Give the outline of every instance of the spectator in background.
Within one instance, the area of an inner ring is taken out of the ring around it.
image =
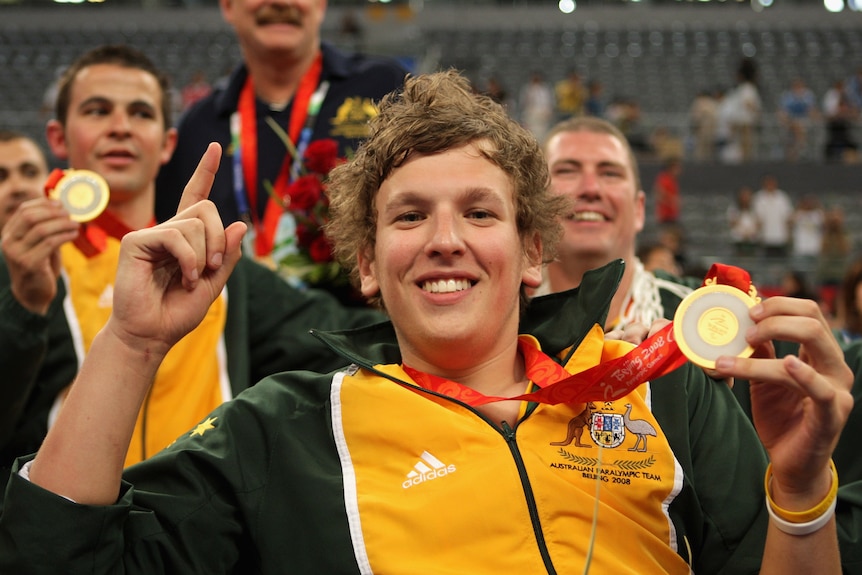
[[[683,228],[679,225],[669,225],[662,228],[658,234],[658,243],[669,249],[673,254],[678,267],[683,274],[698,277],[702,277],[705,270],[698,270],[694,273],[691,272],[689,262],[684,246],[685,233]]]
[[[205,73],[201,70],[197,70],[193,74],[190,81],[181,90],[182,105],[183,111],[189,108],[207,96],[212,92],[212,87],[207,80]]]
[[[521,89],[519,96],[519,102],[521,122],[539,141],[543,140],[553,120],[555,106],[553,93],[542,73],[534,70],[527,83]]]
[[[606,106],[604,98],[604,86],[599,80],[591,80],[588,85],[587,99],[585,103],[585,114],[593,117],[602,118],[606,118]]]
[[[0,129],[0,233],[10,217],[17,209],[19,205],[28,200],[40,197],[44,194],[43,187],[48,174],[48,166],[44,153],[37,143],[22,133],[14,131]]]
[[[805,194],[797,203],[791,219],[792,253],[795,267],[811,274],[816,268],[817,259],[821,256],[822,250],[825,215],[818,197],[813,194]]]
[[[734,111],[732,107],[734,103],[728,98],[729,91],[719,88],[716,92],[717,109],[716,126],[716,155],[722,164],[739,164],[742,160],[741,148],[738,141],[734,138],[732,128],[732,123]]]
[[[656,160],[660,162],[665,163],[673,159],[682,159],[685,153],[685,144],[682,139],[675,134],[672,130],[665,126],[659,125],[654,128],[649,138],[649,147],[652,151]]]
[[[785,257],[788,253],[791,237],[791,224],[794,208],[792,201],[786,192],[779,188],[777,178],[771,174],[767,174],[762,181],[762,187],[754,195],[752,203],[754,212],[760,224],[760,243],[767,257]]]
[[[678,264],[676,259],[675,254],[671,248],[661,243],[647,243],[637,249],[636,255],[643,265],[645,271],[654,272],[659,270],[675,276],[682,276],[682,270]]]
[[[749,58],[744,58],[737,71],[737,84],[726,96],[730,114],[731,142],[739,147],[739,159],[743,162],[748,162],[755,158],[756,150],[756,132],[759,125],[762,106],[761,98],[757,84],[757,73],[754,61]]]
[[[862,258],[858,258],[847,266],[839,288],[837,310],[837,325],[834,331],[836,336],[841,343],[846,345],[862,338]]]
[[[799,270],[789,270],[782,276],[781,285],[781,295],[788,297],[818,301],[818,295],[812,287],[805,273]]]
[[[635,99],[621,96],[614,99],[607,107],[605,113],[605,118],[617,126],[627,139],[631,147],[638,156],[645,156],[650,150],[651,146],[650,139],[644,130],[640,105]],[[677,154],[681,156],[682,149]]]
[[[819,117],[816,99],[812,90],[807,86],[802,78],[796,78],[792,81],[790,89],[782,92],[777,113],[779,121],[783,128],[785,140],[784,145],[785,159],[792,162],[806,157],[808,146],[809,133],[813,124]]]
[[[834,317],[836,313],[834,302],[837,289],[841,282],[847,265],[847,259],[851,250],[851,242],[849,234],[845,227],[843,210],[839,207],[833,206],[825,211],[824,229],[821,253],[818,260],[817,273],[817,281],[821,288],[821,297],[829,305],[828,309]]]
[[[856,113],[862,113],[862,67],[861,65],[851,77],[847,81],[845,87],[845,91],[851,107],[855,110]]]
[[[587,96],[587,91],[578,72],[571,68],[566,76],[555,84],[555,92],[558,120],[562,120],[570,117],[583,115]]]
[[[652,190],[655,195],[655,212],[656,222],[663,227],[678,225],[681,211],[681,201],[679,183],[679,177],[682,172],[682,160],[677,157],[666,159],[662,168],[657,174],[653,183]]]
[[[496,76],[490,76],[486,83],[485,88],[482,92],[494,101],[503,106],[510,112],[512,108],[508,92]]]
[[[717,135],[718,112],[719,102],[709,90],[702,90],[696,96],[692,102],[689,112],[689,120],[691,133],[694,141],[694,159],[699,162],[709,162],[714,160]]]
[[[824,96],[822,104],[826,130],[826,140],[824,146],[824,157],[827,162],[836,162],[851,163],[856,161],[858,156],[858,146],[852,135],[853,127],[859,116],[858,110],[854,108],[845,89],[844,81],[839,79],[833,85]]]
[[[743,185],[737,191],[733,201],[728,207],[726,215],[730,236],[734,250],[734,255],[741,257],[751,257],[757,255],[759,245],[760,229],[759,220],[753,208],[753,190],[748,186]]]

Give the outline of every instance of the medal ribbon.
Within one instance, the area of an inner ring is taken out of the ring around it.
[[[119,239],[132,230],[111,213],[107,208],[96,218],[88,222],[81,222],[78,235],[72,243],[86,258],[91,258],[105,251],[108,237]],[[61,169],[55,169],[49,175],[43,189],[48,197],[50,193],[66,172]],[[155,218],[150,225],[155,225]]]
[[[241,167],[243,176],[236,184],[242,182],[244,190],[238,190],[238,205],[241,212],[247,211],[250,218],[255,230],[255,254],[259,256],[268,255],[272,250],[279,217],[284,210],[284,206],[270,195],[261,223],[258,213],[258,183],[257,163],[258,151],[256,105],[255,95],[251,76],[249,76],[240,94],[239,105],[239,120]],[[322,68],[322,55],[320,52],[302,78],[295,94],[287,133],[292,142],[297,142],[313,102],[312,96],[318,85]],[[273,187],[275,197],[285,197],[290,178],[290,170],[293,160],[288,153]]]
[[[752,284],[750,274],[744,269],[734,266],[718,263],[714,263],[709,270],[703,282],[702,286],[717,284],[728,285],[734,287],[747,294],[751,295],[752,289]]]
[[[576,374],[572,375],[550,357],[528,343],[525,338],[519,338],[519,350],[524,357],[528,379],[539,389],[533,392],[510,397],[487,396],[462,384],[416,370],[406,365],[402,366],[405,372],[421,387],[458,400],[471,406],[478,406],[503,400],[516,400],[552,404],[566,403],[573,404],[596,401],[611,401],[626,395],[644,382],[663,376],[684,364],[687,360],[673,338],[672,322],[621,357],[607,361]],[[743,269],[723,264],[713,264],[702,285],[719,283],[732,286],[747,293],[752,289],[750,275]]]

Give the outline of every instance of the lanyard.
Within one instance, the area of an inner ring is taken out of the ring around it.
[[[551,358],[529,343],[529,338],[519,337],[519,349],[524,357],[527,377],[538,389],[533,392],[511,397],[487,396],[460,383],[419,371],[406,365],[402,365],[405,372],[422,388],[457,399],[471,406],[478,406],[503,400],[517,400],[551,404],[567,403],[572,404],[594,401],[608,401],[615,400],[629,393],[644,382],[664,375],[683,365],[687,360],[676,339],[673,323],[669,323],[623,356],[603,362],[582,372],[571,375]],[[733,287],[742,292],[752,294],[754,290],[749,273],[738,267],[715,263],[708,271],[703,286],[719,284]]]
[[[261,256],[268,255],[272,250],[275,233],[279,218],[284,209],[276,198],[284,197],[289,183],[301,169],[302,154],[310,141],[315,121],[328,88],[328,82],[319,83],[322,67],[322,56],[319,52],[309,70],[305,73],[295,94],[287,133],[291,142],[297,142],[292,159],[290,152],[286,156],[265,209],[263,223],[258,214],[258,151],[256,101],[251,75],[247,79],[240,94],[238,112],[232,115],[230,124],[233,148],[234,192],[240,214],[245,221],[253,226],[255,255]]]
[[[527,377],[538,389],[532,392],[511,397],[487,396],[462,384],[419,371],[403,364],[403,370],[421,387],[457,399],[471,406],[477,406],[505,400],[517,400],[551,404],[567,403],[572,404],[594,401],[611,401],[625,395],[646,381],[667,373],[681,366],[687,360],[673,341],[672,331],[673,325],[669,324],[623,356],[607,361],[576,374],[570,374],[551,358],[533,346],[522,336],[519,340],[519,349],[524,357]]]

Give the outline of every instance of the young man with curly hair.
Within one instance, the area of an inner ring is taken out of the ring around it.
[[[126,237],[112,317],[99,335],[55,427],[34,459],[19,460],[8,490],[7,509],[0,520],[0,567],[45,572],[82,568],[99,572],[488,573],[627,572],[839,573],[841,569],[832,504],[838,486],[828,459],[850,409],[852,375],[816,306],[793,306],[775,297],[754,308],[748,343],[760,350],[759,358],[723,357],[716,363],[719,373],[758,381],[754,404],[760,440],[728,389],[689,364],[608,401],[557,403],[543,393],[585,369],[622,356],[631,345],[603,339],[604,316],[623,269],[619,261],[586,276],[578,290],[525,302],[524,289],[539,285],[543,262],[552,257],[566,203],[549,192],[544,158],[536,141],[488,98],[474,95],[467,81],[451,71],[408,79],[402,92],[385,98],[368,139],[351,162],[335,169],[331,181],[333,243],[365,296],[379,300],[392,321],[356,331],[316,334],[342,355],[345,367],[330,373],[290,372],[268,378],[217,410],[165,451],[122,474],[122,453],[152,375],[167,350],[199,320],[238,260],[244,223],[225,228],[206,196],[221,152],[213,144],[187,187],[177,217]],[[775,337],[796,338],[805,358],[772,359],[763,345]],[[581,445],[560,446],[560,438],[585,410],[593,424]]]

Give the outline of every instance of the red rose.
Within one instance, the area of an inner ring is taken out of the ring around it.
[[[323,175],[328,174],[338,161],[338,143],[333,139],[322,139],[313,141],[309,144],[304,154],[304,158],[306,169],[310,172],[317,173]]]
[[[296,223],[296,241],[299,247],[305,247],[311,244],[312,240],[314,240],[314,231],[305,224]]]
[[[311,175],[306,175],[300,177],[290,184],[287,191],[290,203],[288,207],[291,210],[309,210],[322,198],[323,187],[317,176]]]
[[[314,239],[309,247],[309,255],[314,262],[320,263],[332,261],[332,250],[330,244],[324,235],[321,235]]]

